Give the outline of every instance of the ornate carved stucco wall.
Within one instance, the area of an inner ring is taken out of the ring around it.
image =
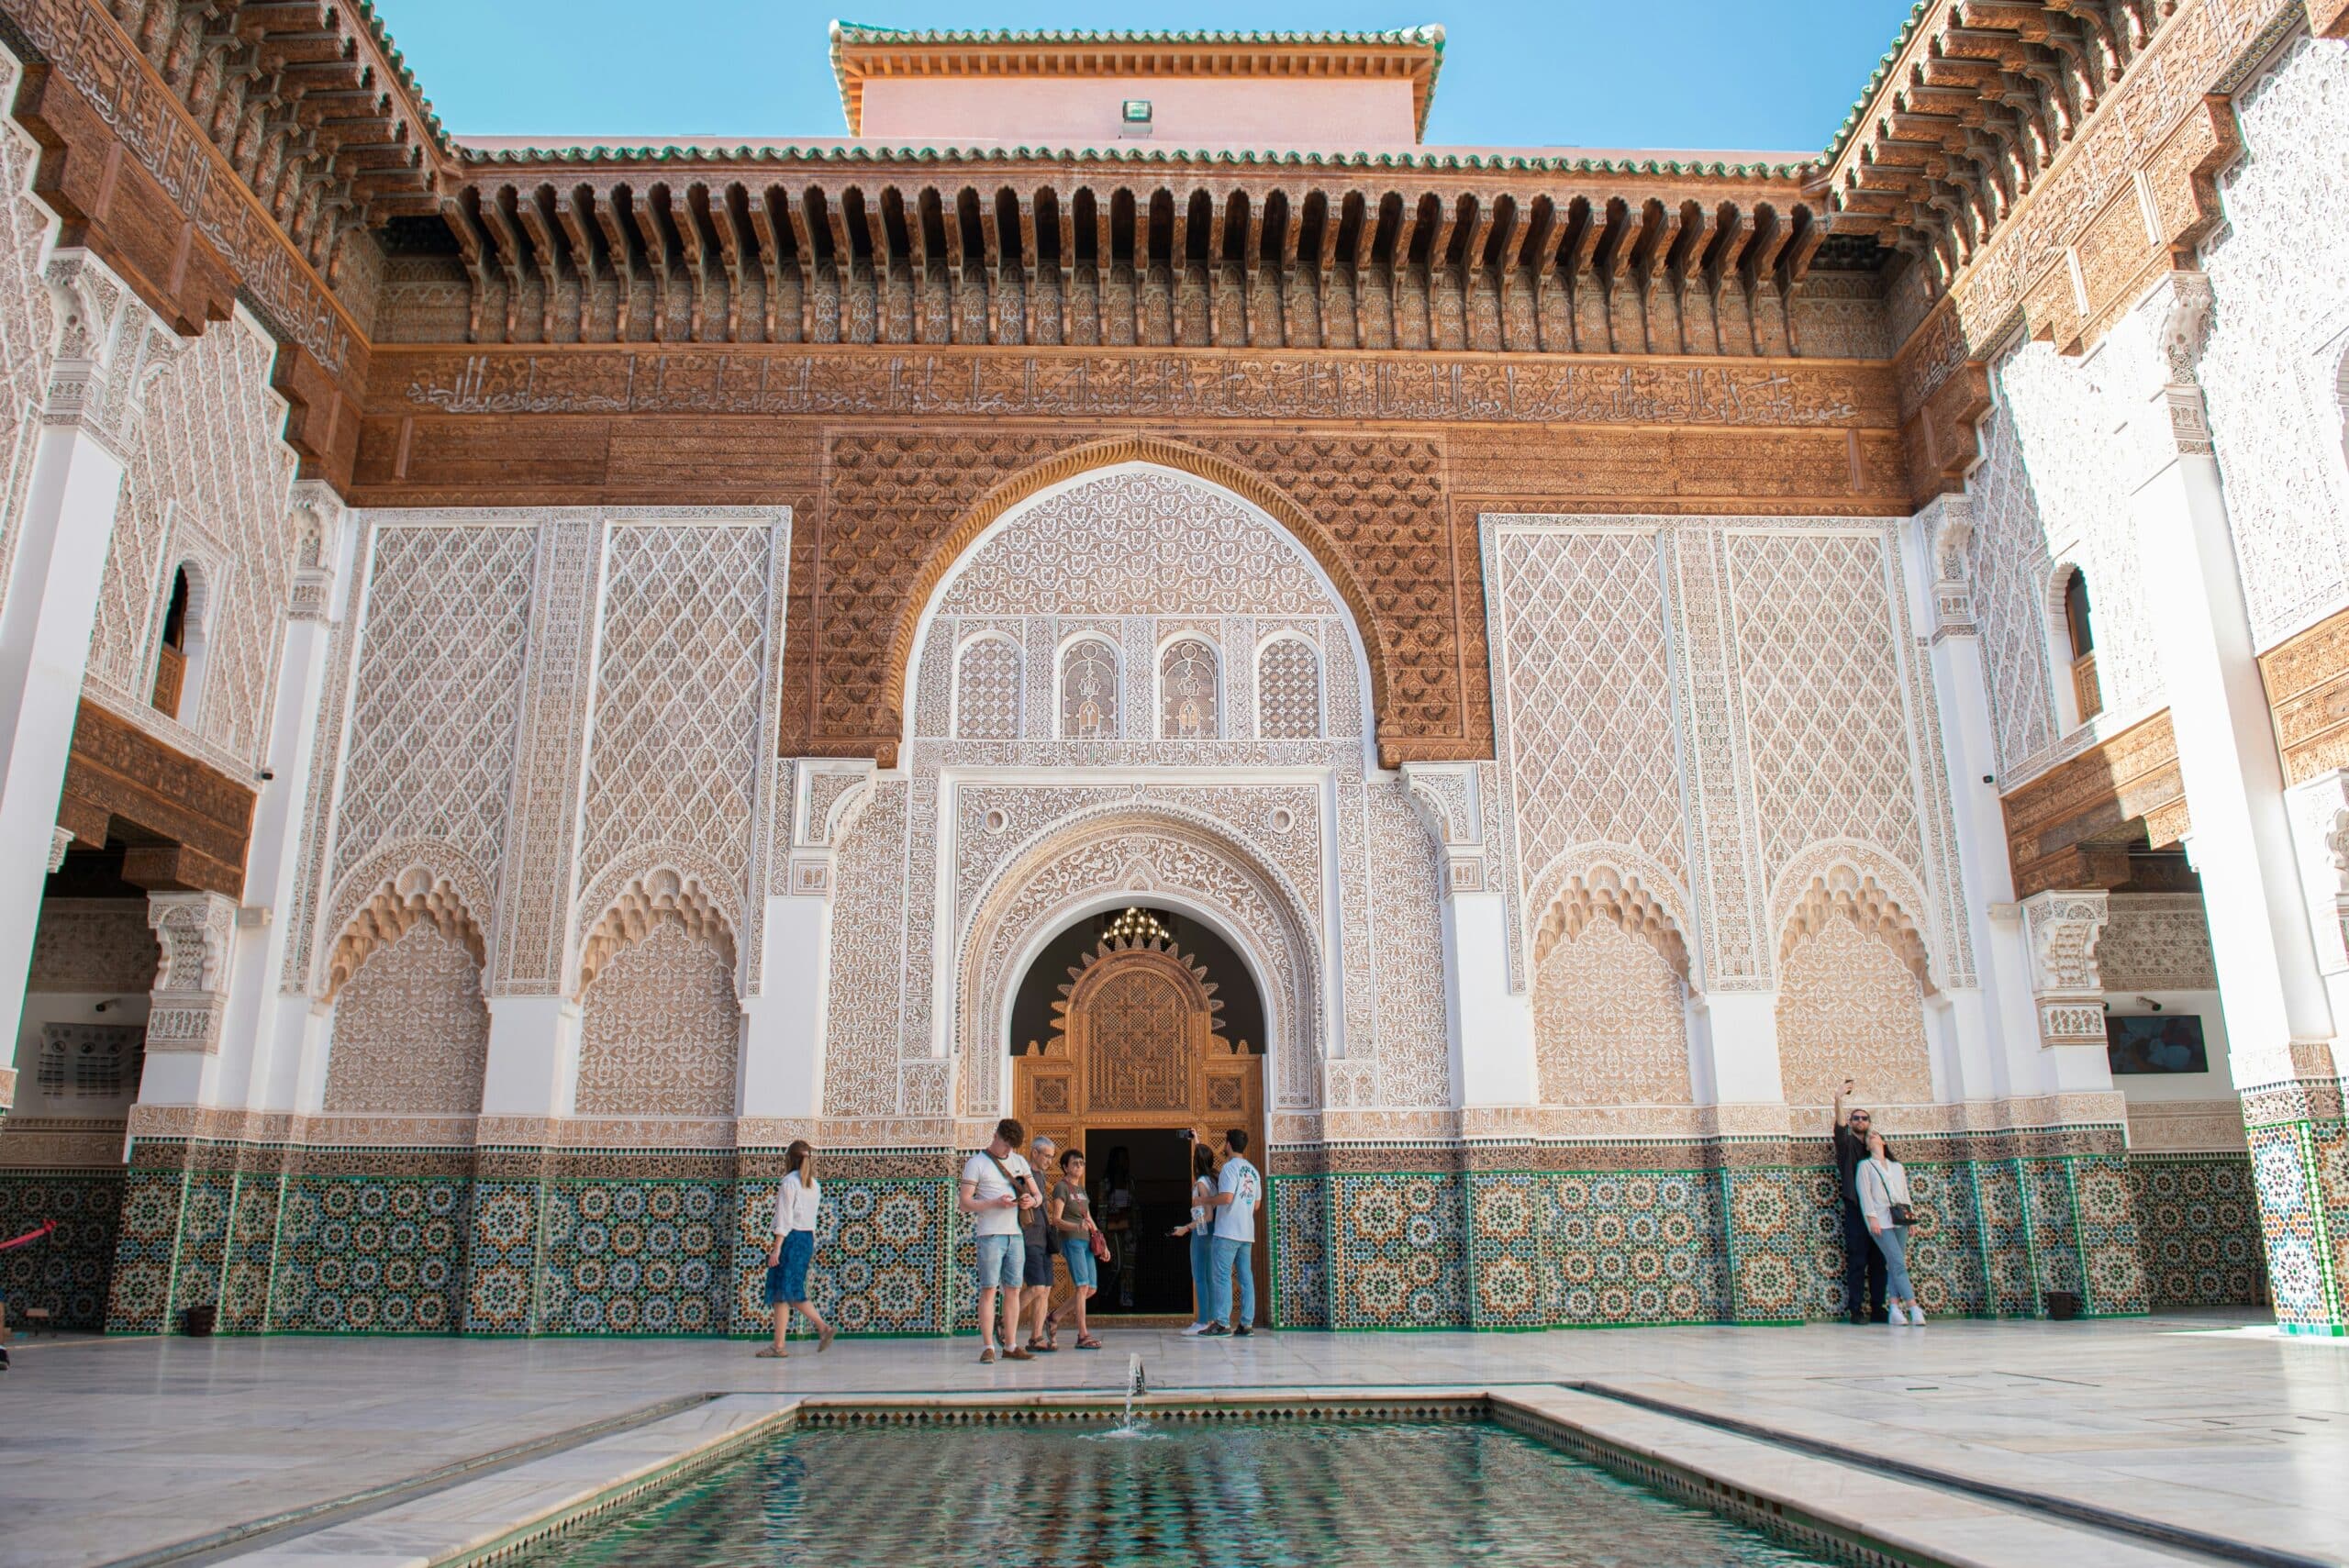
[[[2064,356],[2044,341],[2020,342],[1998,360],[1992,373],[1993,406],[1982,428],[1983,462],[1967,483],[1975,500],[1970,560],[2003,788],[2011,789],[2166,705],[2160,683],[2158,636],[2144,596],[2134,517],[2126,502],[2134,486],[2131,452],[2114,433],[2129,414],[2116,389],[2143,384],[2154,350],[2145,321],[2132,314],[2086,360]],[[2059,694],[2072,680],[2058,598],[2058,569],[2075,568],[2087,577],[2103,711],[2084,725],[2061,727]]]
[[[952,566],[927,613],[915,666],[906,774],[884,779],[841,853],[825,1109],[850,1122],[991,1114],[1000,1099],[1005,1009],[1030,948],[1099,900],[1152,890],[1219,922],[1256,965],[1268,1008],[1276,1136],[1316,1137],[1323,1106],[1427,1131],[1445,1122],[1452,1100],[1435,851],[1396,778],[1376,773],[1367,751],[1364,656],[1349,611],[1298,539],[1252,504],[1212,484],[1168,468],[1126,462],[1065,481],[1008,512]],[[960,1087],[944,1099],[948,1062]]]
[[[1922,979],[1940,986],[1973,984],[1974,958],[1962,914],[1945,765],[1896,536],[1870,520],[1487,515],[1484,534],[1506,811],[1522,881],[1519,936],[1537,966],[1533,1009],[1547,1100],[1584,1028],[1547,965],[1565,961],[1604,994],[1652,992],[1659,959],[1704,993],[1784,991],[1783,958],[1824,937],[1820,918],[1859,936],[1854,916],[1896,933],[1923,955],[1924,976],[1870,934],[1903,983],[1899,1029],[1914,1043],[1865,1055],[1883,1073],[1876,1098],[1922,1105],[1935,1098],[1923,1062]],[[1653,1101],[1653,1071],[1625,1065],[1625,1083],[1579,1082],[1572,1104]],[[1553,944],[1597,917],[1639,934],[1646,950],[1614,942],[1562,960]],[[1786,1078],[1790,1104],[1821,1104],[1817,1071],[1798,1049]],[[1842,1004],[1792,998],[1797,1020]],[[1685,1136],[1686,1114],[1645,1130]],[[1871,993],[1872,1016],[1890,1005]]]
[[[286,986],[335,1001],[328,1111],[396,1110],[358,1088],[336,1052],[400,1029],[409,987],[369,979],[373,967],[416,938],[414,921],[475,946],[473,995],[570,995],[584,1003],[580,1116],[725,1120],[734,1114],[739,995],[757,986],[747,966],[763,915],[763,799],[775,776],[772,695],[788,515],[755,509],[404,513],[366,517],[358,611],[337,635],[321,746],[336,763],[319,773],[310,810],[311,897],[289,955]],[[465,1116],[480,1109],[477,1064],[471,1103],[429,1108]],[[444,1029],[452,1049],[477,1050],[473,1031]]]
[[[2349,42],[2301,37],[2234,100],[2245,152],[2220,182],[2229,223],[2204,250],[2214,296],[2213,325],[2199,365],[2254,638],[2263,649],[2349,602],[2349,447],[2343,440],[2349,401],[2349,234],[2338,219],[2343,190],[2349,187]]]

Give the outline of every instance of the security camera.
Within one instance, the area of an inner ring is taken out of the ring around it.
[[[109,1010],[114,1005],[112,998],[97,1002],[94,1006],[94,1012],[102,1014]]]
[[[2158,1013],[2163,1010],[2163,1005],[2148,996],[2140,995],[2137,999],[2152,1012]]]

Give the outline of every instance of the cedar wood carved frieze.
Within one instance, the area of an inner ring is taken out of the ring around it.
[[[2045,891],[2109,888],[2131,880],[2127,847],[2141,835],[2155,848],[2177,842],[2190,828],[2170,714],[2165,709],[2057,766],[2005,796],[2002,802],[2018,898]]]
[[[85,698],[81,703],[63,785],[58,821],[81,845],[101,846],[111,838],[127,844],[124,879],[152,890],[206,892],[236,896],[240,894],[256,794],[246,785],[185,755]]]
[[[2288,784],[2297,784],[2328,770],[2349,766],[2349,611],[2342,611],[2291,637],[2258,659]]]

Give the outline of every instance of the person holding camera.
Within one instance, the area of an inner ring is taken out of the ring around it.
[[[1847,1076],[1834,1096],[1833,1150],[1837,1170],[1846,1265],[1846,1307],[1853,1325],[1886,1321],[1886,1262],[1873,1243],[1856,1189],[1856,1171],[1867,1157],[1866,1140],[1873,1124],[1868,1111],[1846,1108],[1845,1103],[1855,1084]]]
[[[1921,1326],[1925,1323],[1905,1263],[1906,1241],[1914,1218],[1905,1170],[1878,1131],[1866,1134],[1867,1156],[1856,1171],[1856,1184],[1865,1220],[1887,1275],[1889,1324]]]
[[[979,1328],[983,1339],[982,1364],[996,1362],[995,1310],[998,1289],[1004,1297],[1003,1359],[1025,1362],[1033,1356],[1019,1346],[1018,1332],[1026,1252],[1020,1214],[1041,1202],[1030,1165],[1017,1151],[1026,1133],[1018,1119],[1001,1119],[987,1147],[966,1161],[959,1179],[959,1208],[972,1218],[975,1240]]]

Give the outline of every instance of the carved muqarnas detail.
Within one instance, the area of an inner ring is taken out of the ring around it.
[[[1886,942],[1916,978],[1925,995],[1938,992],[1930,972],[1928,951],[1923,938],[1898,902],[1872,877],[1840,865],[1823,876],[1814,877],[1788,916],[1779,945],[1779,961],[1782,966],[1804,940],[1821,932],[1831,920],[1841,917]]]
[[[1635,876],[1620,874],[1609,867],[1598,867],[1586,875],[1571,876],[1536,929],[1534,960],[1538,968],[1560,942],[1575,940],[1596,918],[1612,919],[1630,933],[1650,942],[1684,984],[1689,979],[1689,959],[1682,934],[1671,916]]]
[[[607,908],[583,944],[578,985],[583,992],[616,953],[650,937],[662,924],[682,927],[687,935],[708,944],[720,955],[729,973],[736,964],[735,938],[729,919],[697,879],[668,868],[659,868],[630,882]]]
[[[451,884],[421,867],[409,867],[385,882],[351,917],[328,960],[326,997],[331,1001],[374,952],[393,945],[418,922],[431,924],[445,939],[467,950],[477,967],[484,962],[485,939],[477,922]]]

